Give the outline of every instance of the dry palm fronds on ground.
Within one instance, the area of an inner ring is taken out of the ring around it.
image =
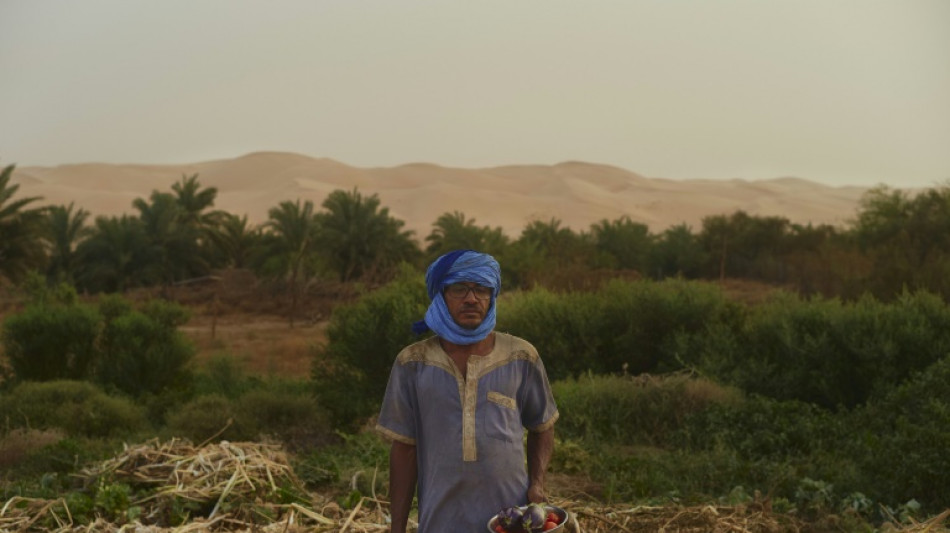
[[[110,484],[117,483],[146,489],[145,496],[128,502],[128,509],[136,509],[133,517],[126,511],[126,524],[111,524],[101,519],[87,525],[79,524],[65,499],[48,500],[13,497],[0,508],[0,531],[48,530],[61,532],[74,531],[175,531],[180,532],[218,530],[222,531],[265,530],[288,531],[303,527],[310,531],[380,531],[387,528],[382,511],[383,504],[372,498],[364,498],[351,510],[344,510],[333,502],[301,501],[300,495],[307,495],[279,446],[256,443],[221,443],[197,447],[186,441],[175,439],[164,443],[154,441],[127,448],[119,456],[81,471],[80,476],[90,483]],[[188,519],[185,525],[170,528],[169,523],[180,523],[182,518]]]
[[[744,533],[804,533],[845,530],[836,526],[836,516],[825,517],[821,523],[808,522],[792,515],[771,512],[767,501],[734,506],[699,505],[695,506],[643,506],[629,507],[607,506],[593,506],[563,502],[559,504],[566,509],[577,523],[576,529],[578,533]],[[881,531],[889,533],[950,533],[944,523],[950,516],[950,509],[924,523],[913,522],[909,525],[885,524]]]
[[[0,507],[0,532],[14,531],[97,532],[165,532],[188,533],[202,531],[293,532],[388,532],[388,503],[373,497],[363,497],[350,509],[344,509],[330,499],[306,493],[279,446],[256,443],[222,443],[198,447],[178,439],[163,443],[157,441],[126,448],[119,456],[83,470],[80,475],[87,483],[119,483],[139,489],[113,523],[100,516],[80,520],[65,498],[50,500],[13,497]],[[772,512],[764,502],[735,506],[698,506],[626,507],[593,505],[585,502],[555,501],[551,502],[568,510],[573,519],[569,529],[579,533],[632,533],[645,532],[760,533],[809,532],[822,529],[790,515]],[[926,522],[902,526],[886,525],[883,529],[890,532],[945,533],[949,510]]]
[[[576,519],[582,533],[607,533],[684,532],[723,533],[727,532],[772,533],[800,531],[795,521],[786,516],[776,514],[749,506],[724,507],[711,505],[690,507],[666,506],[657,507],[649,506],[638,506],[634,508],[577,506],[566,505],[565,507]]]
[[[161,500],[172,497],[191,502],[216,503],[208,518],[213,518],[229,500],[252,501],[269,501],[269,497],[288,487],[301,488],[280,446],[257,443],[230,443],[225,441],[196,448],[187,441],[174,439],[165,443],[154,440],[142,445],[126,448],[124,452],[115,458],[83,470],[80,475],[90,480],[105,479],[132,484],[155,486],[153,496],[135,503],[144,504],[150,499]]]

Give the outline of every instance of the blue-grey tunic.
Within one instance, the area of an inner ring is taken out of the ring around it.
[[[528,484],[523,438],[525,429],[539,433],[553,427],[558,414],[546,373],[536,350],[529,342],[511,335],[496,332],[494,348],[488,355],[469,357],[465,379],[435,337],[408,346],[400,352],[393,366],[376,429],[389,438],[416,446],[418,471],[419,533],[484,533],[489,519],[504,507],[525,504]]]

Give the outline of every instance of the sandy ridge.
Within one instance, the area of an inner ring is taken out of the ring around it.
[[[377,194],[383,206],[421,238],[430,233],[434,221],[445,212],[460,211],[481,226],[499,227],[514,239],[531,220],[559,220],[562,226],[581,231],[603,219],[614,220],[624,215],[648,225],[654,234],[674,225],[685,224],[698,231],[704,216],[732,213],[740,209],[754,215],[786,217],[794,223],[845,226],[852,220],[866,187],[832,187],[798,178],[755,180],[675,180],[648,178],[617,167],[573,161],[552,165],[521,165],[474,169],[450,168],[424,162],[381,168],[359,168],[326,158],[313,158],[294,153],[258,152],[236,158],[179,165],[81,164],[16,168],[12,181],[22,187],[17,195],[40,196],[44,205],[75,204],[97,216],[133,213],[132,200],[147,197],[154,190],[167,191],[184,175],[198,174],[202,186],[219,188],[215,208],[246,215],[253,224],[267,220],[267,211],[283,201],[310,200],[318,207],[332,190],[358,190],[365,195]]]

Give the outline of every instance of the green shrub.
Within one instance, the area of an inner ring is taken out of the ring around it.
[[[807,457],[816,452],[836,450],[846,439],[847,428],[842,425],[840,417],[813,405],[795,401],[781,401],[759,396],[752,396],[743,401],[713,405],[708,409],[695,412],[688,417],[674,439],[678,447],[690,450],[709,450],[721,448],[733,451],[745,460],[783,460],[799,457]]]
[[[5,501],[14,495],[34,498],[56,499],[73,490],[82,483],[76,475],[81,469],[92,463],[106,460],[122,450],[123,442],[117,438],[106,439],[99,437],[64,437],[45,443],[41,440],[34,442],[35,446],[15,464],[3,469],[3,483],[0,483],[0,500]]]
[[[96,372],[98,382],[135,396],[148,393],[157,394],[169,389],[188,386],[191,375],[187,365],[196,352],[194,346],[178,329],[188,318],[188,312],[178,304],[156,300],[148,303],[141,311],[123,309],[116,300],[110,300],[108,304],[110,311],[118,310],[119,314],[104,312],[108,317],[101,342],[102,350]]]
[[[659,377],[591,376],[554,382],[552,388],[561,415],[557,425],[558,435],[564,438],[630,445],[665,446],[673,433],[678,430],[689,415],[720,404],[730,404],[737,400],[737,393],[719,386],[707,380],[678,374]]]
[[[47,305],[31,305],[21,312],[10,316],[4,321],[2,334],[3,348],[15,378],[20,381],[47,381],[61,379],[85,379],[89,376],[97,354],[96,342],[99,334],[100,318],[95,309],[82,304],[63,305],[54,303]]]
[[[293,456],[292,465],[299,478],[312,488],[323,487],[336,488],[336,492],[351,493],[354,487],[365,495],[383,493],[381,489],[388,484],[388,469],[390,444],[371,429],[348,434],[340,434],[342,442],[315,449],[306,453],[300,453]]]
[[[199,395],[218,394],[232,399],[241,396],[252,384],[246,375],[239,361],[233,356],[229,354],[216,354],[211,357],[202,371],[195,374],[194,379],[194,392]]]
[[[3,347],[15,377],[23,381],[47,381],[57,379],[81,380],[94,378],[102,385],[134,396],[161,395],[174,388],[183,388],[189,384],[190,374],[187,365],[196,351],[178,328],[188,320],[188,311],[178,304],[156,300],[145,303],[141,311],[134,310],[129,302],[117,295],[102,297],[97,308],[75,303],[64,297],[66,304],[44,298],[24,311],[9,317],[3,324]]]
[[[334,426],[346,430],[355,430],[366,417],[375,413],[382,399],[392,365],[398,352],[407,345],[420,339],[411,332],[411,325],[424,316],[428,303],[423,276],[407,267],[396,280],[377,290],[367,293],[355,303],[337,306],[334,310],[327,330],[328,344],[317,351],[312,368],[312,383],[318,400],[329,412]]]
[[[186,403],[167,417],[166,431],[175,437],[184,438],[196,443],[200,443],[215,437],[221,440],[241,441],[250,439],[254,436],[243,431],[235,425],[235,408],[232,401],[224,396],[211,394],[198,397]]]
[[[338,440],[329,422],[327,413],[317,404],[305,382],[298,384],[278,381],[258,384],[240,396],[231,399],[220,394],[201,395],[183,404],[167,417],[167,432],[173,436],[186,438],[194,442],[202,442],[214,436],[216,440],[251,441],[263,439],[279,441],[290,449],[295,450],[324,445]]]
[[[860,463],[868,497],[893,505],[916,499],[929,511],[935,512],[950,507],[950,444],[950,355],[896,389],[881,401],[871,403],[857,412],[853,421],[855,437],[850,449]]]
[[[14,466],[24,463],[29,455],[43,447],[57,442],[63,439],[64,435],[63,430],[53,429],[40,430],[28,428],[15,428],[0,435],[0,471],[6,470]]]
[[[747,461],[740,458],[732,451],[719,449],[699,452],[674,451],[670,452],[624,454],[602,447],[594,466],[590,470],[590,476],[601,484],[601,493],[595,496],[607,503],[642,501],[655,504],[666,504],[670,501],[687,504],[705,503],[732,492],[738,486],[746,487],[750,493],[758,490],[778,498],[786,493],[785,485],[791,485],[796,475],[794,468],[781,462]]]
[[[499,307],[498,329],[523,337],[538,349],[550,377],[556,380],[591,372],[596,374],[628,372],[632,374],[661,373],[682,369],[694,346],[701,345],[708,329],[716,324],[734,322],[739,315],[740,307],[725,300],[718,288],[710,284],[669,280],[661,282],[613,280],[594,292],[554,293],[540,289],[511,295],[504,299]]]
[[[237,426],[247,433],[253,434],[255,438],[266,436],[278,439],[291,450],[295,450],[322,445],[335,441],[335,434],[329,422],[328,415],[306,391],[295,391],[271,386],[251,390],[235,402]]]
[[[40,383],[30,382],[22,383],[0,398],[0,411],[3,415],[3,422],[10,427],[41,429],[61,429],[71,436],[104,437],[128,435],[146,428],[147,422],[143,409],[127,399],[108,395],[91,383],[72,381],[52,381]]]
[[[602,303],[598,295],[591,293],[556,293],[543,289],[536,289],[531,291],[502,295],[498,303],[497,329],[508,332],[528,340],[538,349],[550,379],[557,380],[589,372],[599,374],[610,370],[621,371],[621,364],[615,364],[614,357],[606,353],[607,340],[601,335],[604,316]]]
[[[719,288],[712,284],[670,279],[662,282],[612,282],[597,295],[605,304],[601,335],[609,341],[600,357],[614,357],[621,367],[626,363],[630,374],[650,373],[663,373],[682,369],[683,365],[694,345],[703,343],[707,329],[713,325],[734,322],[741,314],[737,305],[726,300]],[[616,372],[619,366],[613,366],[609,370]]]
[[[819,479],[836,487],[835,502],[861,489],[862,475],[858,455],[848,446],[855,440],[849,412],[832,413],[810,404],[794,401],[780,401],[759,396],[753,396],[739,402],[717,405],[691,415],[672,439],[679,453],[727,457],[734,463],[734,482],[794,502],[802,479]],[[774,472],[768,476],[761,476],[762,470]]]
[[[104,320],[108,322],[121,316],[129,314],[133,311],[133,307],[130,301],[119,294],[105,294],[100,296],[97,302],[98,309]]]
[[[568,438],[557,437],[555,444],[556,453],[553,454],[549,465],[549,470],[553,473],[560,473],[574,475],[582,474],[589,472],[594,463],[592,454],[585,448],[582,442]]]
[[[859,406],[871,398],[880,398],[915,372],[920,371],[950,352],[950,309],[937,297],[923,293],[906,294],[893,303],[885,304],[870,297],[848,304],[835,300],[816,298],[804,300],[795,295],[785,293],[751,310],[741,328],[711,328],[704,343],[696,346],[700,367],[712,376],[751,392],[783,400],[798,400],[830,408]]]

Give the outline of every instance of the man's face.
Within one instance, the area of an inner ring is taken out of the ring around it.
[[[469,282],[460,282],[448,285],[443,290],[443,295],[450,314],[456,323],[467,329],[475,329],[483,322],[491,303],[492,288]]]

